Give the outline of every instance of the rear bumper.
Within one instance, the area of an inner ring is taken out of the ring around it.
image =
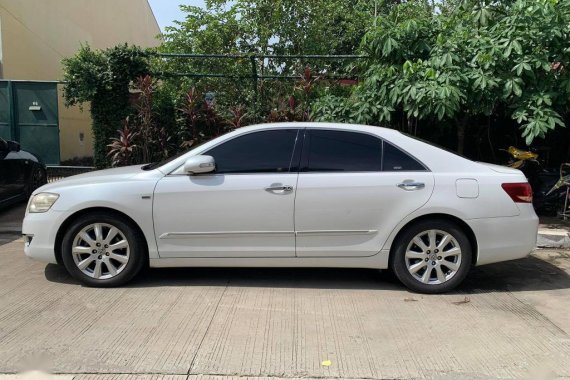
[[[538,218],[531,204],[518,204],[520,211],[520,215],[512,217],[486,218],[466,220],[466,223],[471,227],[475,234],[477,241],[478,248],[476,265],[481,265],[517,259],[526,257],[535,249],[536,245],[538,226]]]
[[[27,213],[23,221],[22,232],[24,236],[24,251],[26,256],[38,261],[49,263],[57,263],[54,248],[57,232],[60,226],[67,217],[67,213],[51,210],[44,213]]]

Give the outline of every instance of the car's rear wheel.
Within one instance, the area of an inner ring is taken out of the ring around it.
[[[112,215],[97,212],[81,216],[70,227],[63,238],[62,257],[65,267],[72,276],[85,285],[97,287],[110,287],[119,286],[131,280],[143,267],[146,251],[136,228],[127,220],[119,215]]]
[[[411,290],[422,293],[442,293],[453,289],[463,281],[468,273],[471,265],[472,251],[470,242],[463,230],[453,223],[445,220],[424,220],[409,227],[401,234],[395,243],[395,248],[391,262],[392,268],[399,280]]]

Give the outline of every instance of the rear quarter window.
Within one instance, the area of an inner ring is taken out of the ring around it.
[[[383,158],[382,171],[427,171],[426,167],[414,158],[405,152],[391,144],[385,141],[384,140],[383,149]]]

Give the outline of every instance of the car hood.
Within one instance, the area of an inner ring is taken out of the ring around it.
[[[157,170],[145,171],[141,169],[143,165],[136,165],[132,166],[100,170],[95,171],[72,176],[50,183],[39,188],[35,193],[46,191],[52,191],[58,188],[64,187],[104,183],[115,183],[120,182],[140,176],[145,177],[156,175]]]

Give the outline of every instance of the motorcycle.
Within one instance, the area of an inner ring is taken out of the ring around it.
[[[565,221],[570,215],[570,163],[563,163],[560,167],[560,178],[546,194],[547,196],[553,193],[558,191],[559,195],[562,195],[564,192],[563,198],[564,200],[562,209],[559,213]],[[565,189],[565,191],[560,191],[560,189]]]

